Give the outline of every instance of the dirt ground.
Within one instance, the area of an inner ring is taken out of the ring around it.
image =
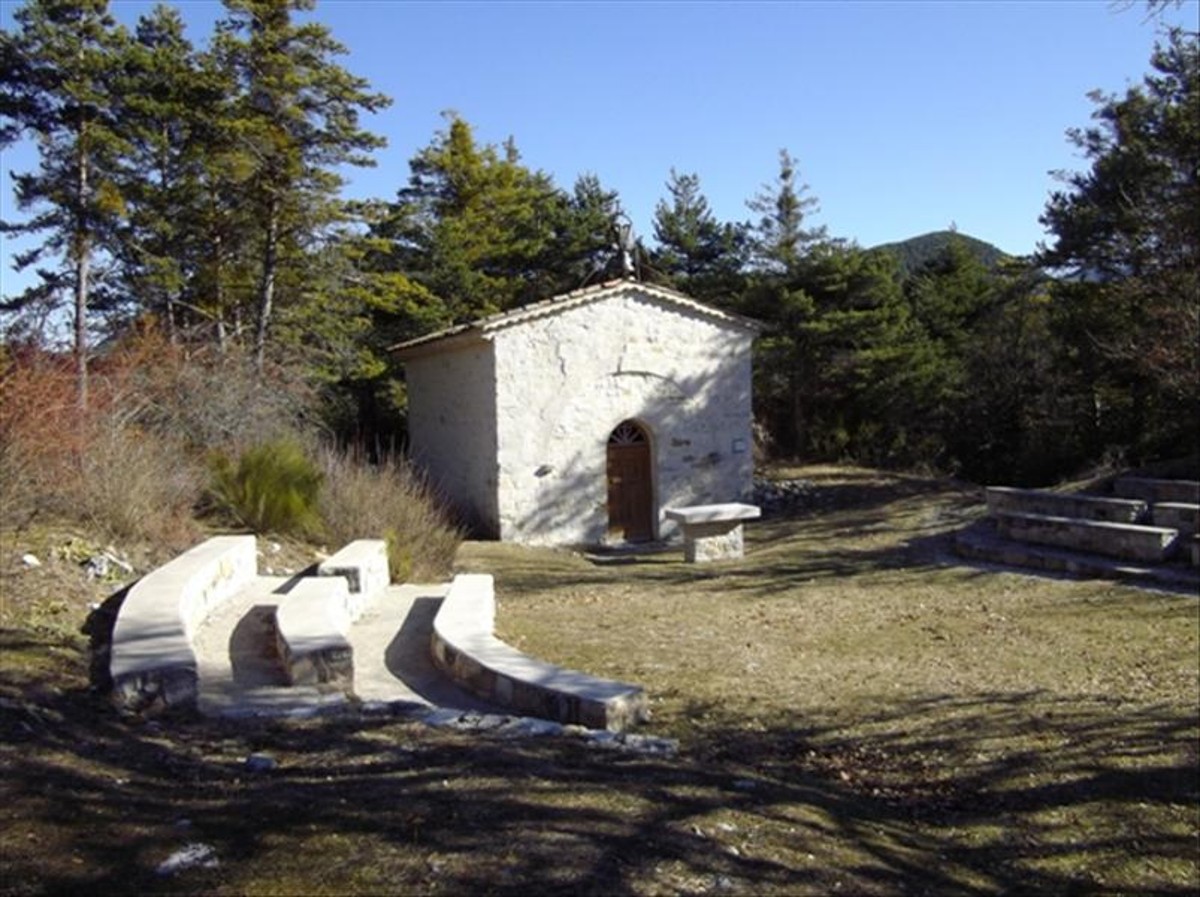
[[[1200,598],[1104,582],[1038,577],[961,563],[950,550],[951,533],[982,512],[978,491],[942,481],[823,466],[778,472],[813,484],[805,505],[794,517],[751,523],[743,561],[685,565],[678,549],[642,555],[585,553],[468,542],[459,553],[457,568],[496,575],[499,635],[532,655],[645,686],[655,715],[643,731],[680,740],[676,757],[640,756],[560,737],[516,740],[450,732],[387,716],[241,723],[120,717],[88,686],[87,607],[113,585],[83,581],[76,562],[22,568],[17,539],[1,540],[0,678],[0,894],[90,893],[767,894],[1195,894],[1200,886]],[[209,862],[171,873],[158,867],[190,844]],[[287,546],[290,564],[305,561],[305,546]],[[270,758],[266,770],[246,763],[254,752]]]

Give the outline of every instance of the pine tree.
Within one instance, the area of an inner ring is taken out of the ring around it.
[[[807,195],[809,186],[798,181],[798,173],[795,160],[785,148],[779,153],[780,165],[779,173],[773,183],[765,185],[757,195],[747,202],[747,206],[760,217],[751,225],[751,261],[758,270],[779,274],[788,275],[794,272],[810,246],[827,239],[825,227],[808,228],[805,219],[820,208],[817,199]]]
[[[470,124],[448,112],[449,126],[411,160],[409,185],[401,190],[387,220],[376,227],[375,236],[391,240],[394,248],[382,264],[385,269],[403,274],[443,303],[446,321],[460,322],[515,307],[546,297],[559,285],[542,273],[548,254],[559,242],[567,199],[547,175],[524,167],[511,139],[501,152],[494,146],[478,146]]]
[[[36,172],[15,175],[15,190],[18,210],[35,213],[25,221],[2,225],[7,233],[44,234],[43,243],[16,257],[18,270],[49,261],[50,266],[37,268],[41,281],[21,295],[4,300],[4,308],[13,311],[39,304],[57,307],[67,292],[71,298],[79,405],[88,405],[88,346],[92,312],[114,303],[114,297],[96,289],[94,264],[98,256],[113,250],[115,229],[124,205],[115,171],[125,146],[113,114],[118,105],[113,83],[128,45],[128,35],[108,16],[106,0],[33,0],[15,12],[16,32],[0,34],[0,147],[27,133],[36,137],[41,161]]]
[[[737,279],[743,260],[744,232],[733,224],[717,222],[701,189],[697,174],[681,174],[672,168],[667,185],[670,200],[660,200],[655,209],[654,236],[659,247],[651,253],[650,263],[657,272],[664,275],[673,285],[697,298],[727,305],[733,303],[730,293],[738,291],[741,284]]]
[[[308,243],[325,227],[338,221],[344,211],[336,195],[344,182],[336,170],[341,165],[372,166],[370,152],[385,142],[359,126],[360,113],[383,109],[391,100],[369,92],[367,83],[334,63],[332,58],[347,52],[320,23],[294,23],[292,13],[313,10],[315,0],[225,0],[229,15],[220,26],[214,49],[227,68],[237,73],[241,93],[237,112],[240,135],[254,159],[253,173],[248,182],[248,201],[258,225],[259,260],[253,353],[257,369],[261,371],[280,286],[286,282],[294,287],[304,281],[286,269],[303,264]]]
[[[1137,455],[1181,454],[1194,449],[1200,407],[1200,247],[1200,45],[1196,34],[1175,30],[1156,48],[1151,61],[1154,72],[1120,98],[1096,93],[1095,126],[1068,131],[1070,139],[1092,162],[1087,172],[1062,175],[1066,188],[1053,194],[1040,221],[1054,234],[1053,245],[1042,250],[1039,261],[1064,277],[1055,290],[1059,333],[1074,355],[1092,395],[1095,450],[1120,444]]]
[[[172,344],[177,341],[177,328],[201,307],[184,299],[205,253],[202,242],[207,233],[203,225],[205,159],[217,149],[210,137],[223,100],[216,84],[205,73],[185,33],[182,19],[177,10],[160,5],[138,22],[128,64],[123,74],[119,108],[122,132],[128,136],[128,149],[123,156],[122,177],[127,213],[121,236],[122,285],[136,298],[140,311],[149,312],[162,322]]]

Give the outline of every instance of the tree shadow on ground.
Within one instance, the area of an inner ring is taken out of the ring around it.
[[[224,723],[181,718],[156,722],[119,718],[83,688],[36,703],[7,699],[0,734],[4,805],[10,824],[0,840],[5,893],[236,893],[248,890],[362,892],[630,894],[664,892],[943,894],[1058,893],[1192,894],[1197,887],[1197,721],[1191,707],[1127,707],[1101,697],[1066,700],[1039,693],[974,694],[903,701],[845,723],[813,716],[760,727],[718,708],[686,738],[677,757],[648,757],[592,747],[569,737],[522,739],[451,733],[388,717]],[[155,866],[189,842],[213,845],[221,865],[160,877]],[[279,766],[256,774],[244,762],[250,751],[267,752]]]

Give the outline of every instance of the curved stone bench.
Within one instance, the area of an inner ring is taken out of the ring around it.
[[[485,699],[524,714],[597,729],[620,731],[648,718],[646,695],[639,686],[598,678],[529,657],[494,637],[495,603],[493,577],[485,574],[456,575],[434,620],[431,646],[434,663],[457,683]]]
[[[143,577],[130,588],[120,608],[113,632],[110,665],[115,701],[136,708],[160,700],[168,707],[196,703],[199,671],[191,640],[197,626],[214,608],[247,586],[257,575],[255,536],[249,535],[213,537]]]
[[[343,684],[349,687],[353,684],[353,651],[347,635],[354,616],[348,579],[340,576],[304,577],[294,585],[277,607],[275,617],[278,648],[289,685]]]
[[[276,636],[279,653],[290,685],[337,684],[352,688],[354,678],[353,649],[348,637],[351,625],[390,583],[386,541],[361,538],[352,542],[318,565],[317,576],[299,580],[280,603],[275,614]]]

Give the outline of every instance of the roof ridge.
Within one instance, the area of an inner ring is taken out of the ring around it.
[[[632,288],[714,319],[727,322],[750,330],[759,331],[765,327],[761,322],[705,304],[672,288],[625,278],[621,278],[583,287],[523,306],[500,312],[447,328],[390,347],[388,351],[403,351],[472,332],[482,335],[487,332],[519,324],[527,320],[543,316],[622,288]]]

